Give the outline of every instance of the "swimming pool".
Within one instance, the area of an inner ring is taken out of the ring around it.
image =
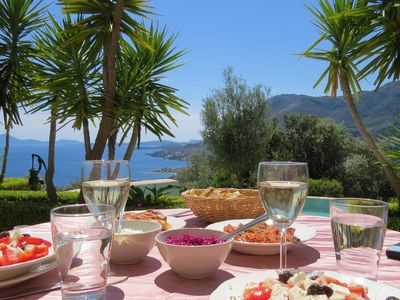
[[[303,208],[302,213],[305,214],[324,216],[325,216],[329,217],[329,198],[311,197],[307,197],[307,199]]]

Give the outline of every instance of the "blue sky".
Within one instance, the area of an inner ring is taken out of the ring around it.
[[[178,95],[190,103],[189,111],[190,117],[176,115],[179,128],[172,128],[177,141],[187,141],[191,139],[199,139],[201,127],[199,116],[202,106],[202,101],[213,89],[222,87],[222,70],[229,66],[233,67],[236,74],[241,76],[251,85],[261,83],[271,87],[272,95],[296,93],[294,94],[323,95],[323,84],[314,90],[313,85],[326,66],[324,63],[300,57],[295,54],[306,50],[318,37],[317,29],[312,23],[312,16],[305,6],[305,2],[312,5],[315,1],[284,0],[280,1],[264,0],[253,0],[247,1],[227,0],[153,0],[154,11],[159,14],[152,17],[162,26],[166,25],[170,33],[178,33],[176,43],[177,49],[187,49],[187,53],[183,58],[184,66],[171,72],[166,79],[167,83],[179,89]],[[18,138],[33,138],[41,140],[48,140],[48,126],[43,124],[46,117],[45,113],[23,118],[24,126],[14,128],[11,134]],[[64,127],[58,134],[58,139],[69,139],[82,140],[82,133]],[[51,12],[58,15],[58,7],[52,6]],[[142,140],[153,140],[154,136],[148,135]],[[365,89],[370,89],[369,85],[364,85]]]

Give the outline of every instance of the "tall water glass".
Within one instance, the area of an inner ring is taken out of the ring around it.
[[[115,207],[117,216],[119,216],[121,223],[123,220],[123,216],[126,203],[129,195],[130,183],[130,173],[129,162],[125,160],[86,160],[83,164],[81,172],[82,184],[82,191],[86,204],[109,204]]]
[[[308,186],[308,167],[307,163],[297,162],[260,162],[258,166],[257,180],[262,201],[267,213],[274,223],[280,230],[281,237],[280,242],[280,271],[286,270],[286,230],[296,219],[303,207],[307,196]]]
[[[330,211],[332,232],[338,271],[343,273],[365,277],[372,280],[377,280],[381,252],[383,244],[386,229],[388,212],[388,204],[382,201],[366,199],[336,199],[330,201]]]
[[[106,299],[107,274],[109,269],[110,249],[113,234],[115,219],[115,210],[113,206],[101,204],[92,205],[82,204],[57,207],[51,210],[50,214],[51,218],[51,228],[53,243],[59,275],[61,283],[62,297],[65,300],[90,299]]]

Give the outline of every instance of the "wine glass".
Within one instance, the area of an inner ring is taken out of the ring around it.
[[[86,204],[111,204],[116,210],[116,216],[119,216],[119,226],[117,229],[121,228],[126,203],[129,195],[130,183],[130,173],[129,162],[125,160],[86,160],[83,164],[81,172],[82,186],[82,191]]]
[[[303,207],[307,196],[308,184],[308,168],[307,163],[299,162],[260,162],[258,166],[257,181],[262,201],[268,215],[273,221],[275,225],[280,231],[281,238],[280,241],[280,271],[286,270],[286,230],[296,219]]]

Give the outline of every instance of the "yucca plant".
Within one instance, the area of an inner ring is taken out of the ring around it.
[[[392,130],[388,132],[388,136],[384,138],[385,143],[387,144],[387,148],[386,153],[394,168],[399,172],[400,172],[400,126],[394,126]]]
[[[89,124],[99,113],[101,109],[98,104],[99,92],[100,71],[101,65],[98,58],[89,57],[88,53],[93,45],[90,40],[76,41],[69,43],[70,39],[76,34],[74,25],[68,13],[60,23],[50,16],[50,22],[35,38],[37,49],[35,57],[35,72],[33,77],[35,87],[33,100],[28,103],[32,106],[31,112],[50,110],[49,124],[50,123],[48,163],[45,179],[49,198],[55,201],[57,196],[53,182],[55,167],[54,163],[57,123],[63,126],[72,121],[72,127],[79,130],[83,129],[85,149],[90,152],[90,143]]]
[[[0,0],[0,108],[3,112],[3,117],[6,134],[6,138],[1,172],[0,175],[0,184],[5,176],[8,156],[9,142],[9,134],[13,124],[21,124],[19,112],[19,107],[24,106],[24,101],[28,99],[30,95],[30,74],[33,68],[31,59],[35,50],[32,42],[30,39],[31,35],[36,29],[42,25],[44,18],[43,11],[41,7],[41,1],[25,0]]]
[[[133,18],[138,17],[147,18],[151,13],[148,0],[89,0],[85,1],[79,0],[60,0],[57,2],[63,6],[63,12],[83,16],[75,23],[76,31],[75,36],[70,39],[69,43],[73,43],[77,41],[89,40],[92,44],[91,50],[87,55],[93,59],[99,56],[103,57],[102,66],[102,75],[104,95],[101,102],[100,122],[97,135],[93,146],[90,150],[86,149],[86,157],[89,159],[101,159],[108,139],[112,133],[114,114],[114,104],[116,93],[116,83],[117,79],[116,62],[122,36],[125,35],[137,42],[144,44],[140,39],[139,33],[145,30],[141,24]]]
[[[130,140],[123,159],[130,160],[136,144],[140,141],[141,129],[149,130],[160,139],[163,135],[174,136],[170,129],[170,125],[177,125],[171,111],[174,110],[180,113],[187,114],[186,109],[188,103],[176,95],[176,89],[162,82],[167,73],[181,66],[179,60],[185,52],[184,50],[176,50],[174,43],[177,35],[169,35],[166,28],[160,29],[151,23],[149,30],[140,33],[140,40],[145,42],[146,46],[134,41],[122,43],[121,55],[117,65],[118,74],[117,83],[117,96],[115,104],[116,116],[113,129],[114,140],[109,139],[109,158],[113,159],[115,147],[111,142],[116,140],[116,136],[120,129],[121,136],[120,145],[127,139]]]
[[[365,0],[318,0],[318,7],[309,7],[310,12],[314,15],[314,22],[320,32],[320,36],[302,55],[311,58],[325,61],[329,64],[314,86],[316,86],[321,83],[322,80],[326,78],[327,82],[325,89],[325,93],[331,92],[332,96],[336,96],[340,85],[344,100],[348,107],[357,128],[363,138],[372,151],[384,170],[385,174],[396,194],[400,197],[400,179],[379,147],[373,138],[366,129],[358,112],[356,105],[358,98],[358,92],[362,90],[359,83],[360,71],[356,65],[365,60],[366,54],[370,51],[380,51],[382,50],[371,50],[369,38],[374,34],[376,28],[372,23],[371,12],[369,9],[369,1]],[[330,44],[330,48],[320,50],[315,48],[322,43]],[[353,12],[362,12],[366,12],[363,14]],[[378,53],[372,52],[371,56]]]

